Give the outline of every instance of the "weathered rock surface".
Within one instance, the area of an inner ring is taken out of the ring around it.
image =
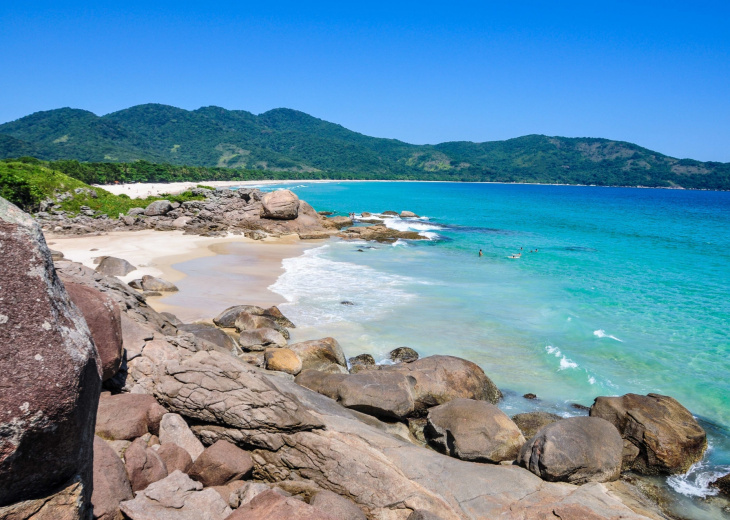
[[[597,397],[589,412],[592,417],[600,417],[612,423],[618,430],[623,438],[634,446],[634,450],[625,450],[634,455],[626,461],[626,468],[645,474],[669,474],[686,472],[692,464],[701,459],[707,446],[706,433],[689,411],[673,398],[657,394],[649,394],[645,396],[634,394],[627,394],[620,397]]]
[[[355,373],[361,370],[375,365],[375,361],[372,355],[368,354],[362,354],[357,356],[349,358],[348,360],[350,367],[350,372]]]
[[[311,369],[324,371],[331,370],[333,364],[345,370],[335,370],[338,372],[346,372],[347,363],[341,347],[334,338],[328,337],[317,340],[305,341],[290,345],[287,347],[298,356],[302,363],[302,369]]]
[[[152,484],[137,495],[133,500],[122,502],[120,508],[131,520],[224,520],[233,512],[214,489],[203,489],[202,484],[194,481],[180,471],[175,471],[166,478]]]
[[[295,194],[289,190],[278,190],[264,194],[261,200],[263,208],[261,216],[264,218],[286,220],[292,220],[297,218],[300,204],[299,198]]]
[[[419,359],[419,355],[414,349],[407,347],[399,347],[389,352],[389,359],[397,363],[409,363],[415,361]]]
[[[259,328],[255,329],[241,331],[239,338],[239,345],[243,351],[264,351],[268,346],[284,347],[287,345],[287,341],[281,333],[274,329],[268,328]]]
[[[119,258],[106,256],[102,258],[95,271],[108,276],[125,276],[135,270],[137,268],[127,261]]]
[[[271,319],[281,326],[287,328],[296,328],[295,324],[284,315],[275,305],[264,310],[262,314],[263,315]]]
[[[219,348],[222,352],[235,353],[237,349],[237,344],[228,334],[214,326],[200,323],[194,323],[192,324],[186,324],[178,325],[178,330],[190,333],[194,335],[201,340],[206,341]]]
[[[191,461],[195,461],[204,451],[204,446],[194,434],[181,415],[174,413],[168,413],[163,416],[160,425],[160,432],[159,434],[160,442],[163,447],[169,444],[182,448],[190,455]]]
[[[264,309],[260,307],[251,305],[236,305],[238,306],[233,306],[226,309],[213,319],[214,324],[220,327],[229,328],[234,328],[236,320],[241,313],[244,312],[254,315],[263,315]]]
[[[91,505],[87,498],[88,492],[78,478],[77,478],[41,498],[19,502],[6,506],[0,506],[0,517],[4,520],[88,520],[92,514]]]
[[[171,292],[175,292],[179,290],[175,285],[170,282],[164,280],[159,278],[148,275],[142,277],[141,285],[144,291]]]
[[[250,454],[225,440],[219,440],[207,448],[197,459],[190,470],[189,475],[194,479],[202,483],[204,487],[219,486],[250,476],[253,469],[253,463]]]
[[[516,424],[526,439],[530,439],[541,429],[546,426],[562,419],[560,416],[547,412],[537,411],[518,414],[512,417],[512,421]]]
[[[593,417],[571,417],[551,424],[543,428],[529,441],[521,449],[518,460],[519,464],[547,481],[580,484],[588,482],[606,482],[618,479],[621,469],[623,442],[615,427],[607,421]]]
[[[418,218],[418,215],[413,212],[409,211],[401,211],[400,215],[398,215],[402,218]]]
[[[322,511],[326,512],[331,516],[340,520],[367,520],[365,514],[350,500],[327,490],[323,490],[316,493],[310,501],[310,505]]]
[[[138,438],[132,442],[125,452],[125,467],[133,491],[139,491],[147,488],[150,484],[158,481],[166,477],[168,473],[166,466],[158,454],[157,451],[147,446],[147,442],[142,438]]]
[[[321,510],[291,497],[285,497],[273,491],[269,490],[261,493],[235,511],[227,520],[249,520],[256,519],[279,520],[338,520],[338,517],[332,516]]]
[[[193,464],[192,456],[183,448],[173,443],[168,442],[158,447],[157,453],[167,469],[168,473],[171,473],[177,470],[188,473]]]
[[[120,394],[116,395],[102,394],[99,400],[95,433],[104,439],[115,440],[132,440],[142,436],[147,433],[158,434],[161,419],[168,412],[151,395],[137,394]]]
[[[119,507],[120,502],[133,499],[133,495],[124,464],[114,450],[102,438],[94,437],[93,479],[93,491],[91,499],[95,519],[104,520],[123,520]]]
[[[287,348],[267,348],[264,353],[265,366],[267,370],[278,371],[293,375],[297,375],[302,369],[302,361],[293,351]]]
[[[122,360],[123,342],[120,309],[112,299],[95,289],[80,284],[66,283],[65,287],[70,298],[81,312],[89,328],[100,358],[102,370],[102,381],[107,380],[114,376],[121,366]]]
[[[248,330],[254,330],[262,328],[268,328],[276,330],[287,340],[290,338],[290,334],[288,330],[279,324],[271,318],[264,315],[254,315],[246,312],[238,313],[234,326],[240,332]]]
[[[328,228],[333,229],[337,229],[339,230],[353,225],[352,219],[342,216],[335,216],[333,217],[329,217],[323,220],[324,225]]]
[[[516,459],[525,440],[516,424],[505,414],[494,405],[487,402],[468,399],[455,399],[444,404],[431,408],[428,415],[428,420],[425,430],[425,435],[429,442],[443,452],[463,460],[497,463]]]
[[[173,210],[172,204],[166,200],[159,200],[153,202],[146,207],[143,213],[148,216],[157,216],[164,215]]]
[[[337,392],[339,402],[344,406],[373,416],[399,419],[403,419],[412,414],[415,408],[413,393],[414,379],[401,373],[381,371],[383,372],[363,372],[346,376],[338,386]]]
[[[2,293],[0,300],[0,427],[0,506],[56,495],[59,501],[76,493],[81,498],[68,514],[77,514],[88,505],[92,478],[93,428],[101,382],[101,365],[88,328],[77,308],[71,303],[65,289],[56,274],[51,256],[39,226],[26,214],[0,197],[0,286]],[[76,478],[80,487],[71,484]]]
[[[434,514],[427,511],[421,510],[416,510],[411,513],[406,520],[443,520],[440,516]]]

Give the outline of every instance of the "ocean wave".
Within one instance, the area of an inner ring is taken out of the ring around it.
[[[596,337],[601,338],[609,338],[619,342],[623,342],[624,341],[612,335],[610,335],[606,334],[605,330],[601,329],[598,330],[595,330],[593,333]]]
[[[556,347],[549,345],[545,347],[547,353],[555,356],[555,357],[560,359],[559,365],[561,370],[574,369],[578,368],[578,364],[575,362],[569,359]]]
[[[709,486],[713,481],[726,474],[730,471],[730,466],[718,467],[711,467],[707,461],[703,460],[691,466],[687,473],[680,475],[673,475],[667,478],[667,484],[676,492],[686,496],[705,498],[709,496],[714,496],[718,494],[719,489]]]
[[[411,300],[416,296],[405,290],[407,285],[416,282],[410,278],[386,273],[367,266],[325,258],[331,245],[325,245],[318,248],[308,250],[301,256],[284,260],[283,264],[285,271],[269,289],[283,296],[288,302],[281,306],[287,316],[299,326],[314,326],[343,321],[363,322],[379,318],[396,306]],[[341,305],[342,301],[354,302],[354,305]]]

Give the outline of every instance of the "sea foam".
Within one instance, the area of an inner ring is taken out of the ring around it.
[[[395,306],[412,300],[415,296],[404,288],[415,281],[407,277],[385,273],[370,267],[342,261],[332,260],[326,257],[331,245],[326,245],[321,247],[308,250],[301,256],[283,260],[285,271],[269,289],[283,296],[289,302],[282,305],[289,317],[300,326],[314,326],[341,321],[363,322],[379,318]],[[343,301],[350,302],[354,305],[342,305]]]
[[[710,486],[713,481],[730,472],[730,466],[720,467],[715,467],[711,470],[708,461],[704,460],[697,463],[693,464],[685,474],[677,475],[673,475],[667,478],[667,484],[675,491],[683,495],[704,498],[717,495],[719,490]]]
[[[612,339],[619,342],[623,342],[624,341],[612,335],[610,335],[606,334],[605,330],[601,329],[597,330],[596,329],[593,333],[596,337],[601,338],[607,338]]]

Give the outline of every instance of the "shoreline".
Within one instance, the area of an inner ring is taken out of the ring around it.
[[[269,180],[223,181],[198,181],[163,183],[159,182],[151,183],[135,183],[106,185],[94,183],[93,187],[98,187],[116,195],[124,194],[133,199],[165,194],[172,195],[178,194],[200,185],[206,185],[214,188],[225,187],[244,187],[265,186],[295,183],[358,183],[362,182],[425,183],[474,184],[519,185],[607,188],[636,189],[647,189],[689,191],[710,191],[723,192],[727,190],[718,190],[698,189],[678,187],[624,186],[610,186],[579,184],[542,183],[518,182],[472,181],[427,180],[375,179],[305,179]]]
[[[128,261],[138,269],[118,278],[123,283],[147,275],[155,276],[176,284],[181,290],[147,298],[148,304],[158,312],[171,312],[184,322],[209,320],[229,306],[243,303],[270,306],[286,302],[282,296],[268,289],[284,271],[282,264],[284,259],[299,256],[307,249],[319,246],[319,241],[301,241],[295,234],[257,241],[242,236],[208,237],[185,235],[180,231],[115,231],[104,235],[71,236],[47,234],[46,239],[50,248],[63,253],[66,259],[79,262],[95,270],[93,259],[100,256],[114,256]],[[218,274],[223,277],[230,273],[237,274],[235,288],[227,286],[222,293],[213,291],[211,297],[205,298],[203,293],[211,293],[208,279],[195,272],[188,274],[187,270],[195,267],[196,261],[211,257],[222,257],[228,266],[227,274]],[[217,296],[222,303],[213,307],[210,302]],[[229,305],[224,302],[236,300]]]

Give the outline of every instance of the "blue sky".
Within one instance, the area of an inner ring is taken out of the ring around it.
[[[158,102],[189,109],[212,105],[260,113],[276,107],[294,108],[368,135],[395,138],[418,144],[459,140],[490,141],[530,134],[600,137],[629,141],[672,156],[728,162],[730,158],[730,2],[640,2],[503,1],[499,2],[369,2],[360,4],[316,2],[76,2],[0,2],[0,123],[13,120],[33,112],[67,106],[86,109],[101,115],[141,103]]]

